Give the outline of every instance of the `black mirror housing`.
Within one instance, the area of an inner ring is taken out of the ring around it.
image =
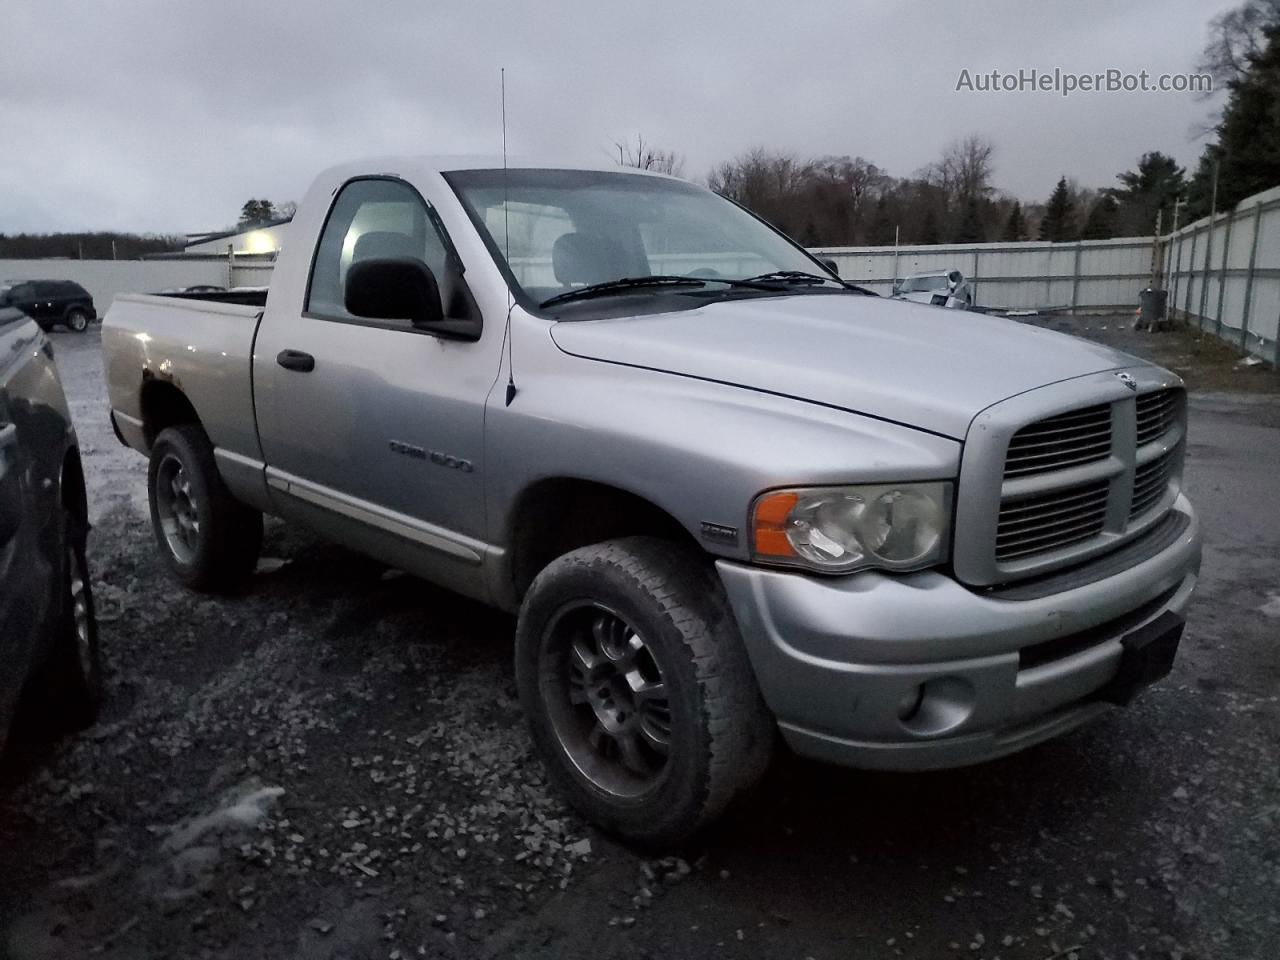
[[[833,274],[838,277],[840,276],[838,265],[834,259],[826,258],[820,258],[819,262]]]
[[[376,258],[356,262],[348,269],[344,298],[346,310],[356,317],[386,320],[408,320],[414,328],[444,336],[465,339],[478,339],[480,326],[473,321],[449,319],[445,317],[439,285],[432,271],[420,260],[413,258]]]

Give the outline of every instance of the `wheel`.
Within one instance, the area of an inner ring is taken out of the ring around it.
[[[755,783],[767,767],[775,734],[774,725],[761,698],[744,647],[716,576],[705,560],[675,544],[639,536],[582,548],[556,559],[538,575],[524,599],[517,624],[516,680],[533,738],[552,777],[577,809],[605,830],[647,846],[667,846],[681,842],[717,816],[738,795]]]
[[[70,510],[66,511],[62,603],[55,629],[54,645],[48,662],[28,685],[30,703],[40,722],[41,734],[63,734],[88,727],[97,716],[102,700],[102,670],[91,582],[85,551],[87,530],[83,521]]]
[[[69,311],[66,315],[64,321],[66,326],[71,330],[78,333],[84,333],[87,329],[89,325],[89,318],[87,313],[83,309],[76,308]]]
[[[149,499],[153,531],[161,553],[177,580],[194,589],[211,592],[231,589],[243,582],[255,568],[262,541],[262,515],[235,500],[226,488],[216,468],[212,445],[199,424],[184,424],[162,430],[152,447],[148,478]]]

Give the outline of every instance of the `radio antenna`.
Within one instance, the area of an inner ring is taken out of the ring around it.
[[[510,244],[508,202],[508,175],[506,117],[505,104],[505,67],[500,68],[503,173],[504,256],[510,270]],[[517,392],[513,375],[513,363],[511,319],[514,307],[513,295],[508,285],[508,310],[506,321],[504,338],[508,355],[508,382],[506,387],[505,400],[506,406],[510,406]]]

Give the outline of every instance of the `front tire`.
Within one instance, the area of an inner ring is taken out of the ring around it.
[[[755,783],[768,765],[775,727],[761,698],[744,647],[715,573],[701,557],[673,543],[637,536],[578,549],[552,562],[535,580],[523,602],[517,627],[516,680],[533,738],[554,780],[577,809],[603,829],[644,845],[667,846],[681,842],[723,812],[732,800]]]
[[[68,329],[78,333],[85,333],[90,323],[88,315],[84,310],[78,309],[72,309],[66,314],[64,322]]]
[[[184,424],[162,430],[152,447],[148,477],[148,487],[153,533],[161,553],[174,576],[187,587],[204,592],[228,591],[242,583],[255,569],[263,535],[262,514],[236,501],[225,486],[217,470],[211,442],[199,424]]]

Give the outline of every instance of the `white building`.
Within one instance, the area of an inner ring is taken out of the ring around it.
[[[184,254],[225,255],[230,251],[235,254],[276,254],[281,248],[291,221],[286,219],[272,222],[252,229],[208,234],[188,234]]]

